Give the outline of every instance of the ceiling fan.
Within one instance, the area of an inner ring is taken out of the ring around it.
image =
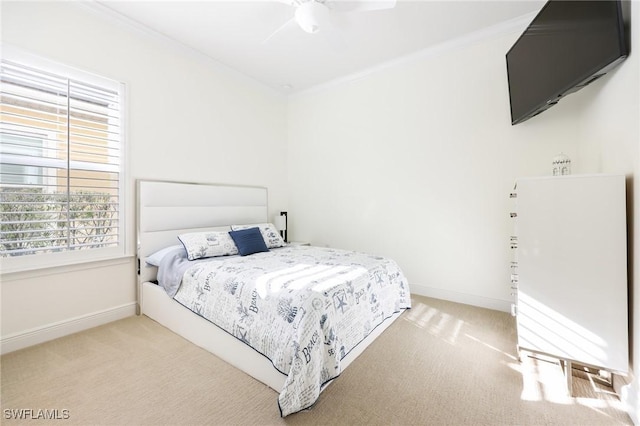
[[[294,7],[294,16],[262,42],[267,42],[272,37],[286,28],[296,24],[303,30],[308,33],[313,34],[319,32],[322,28],[331,27],[331,14],[335,13],[368,11],[390,9],[394,8],[396,4],[396,0],[277,0]]]

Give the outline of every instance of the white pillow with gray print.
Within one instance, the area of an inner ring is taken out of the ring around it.
[[[178,236],[185,248],[188,260],[194,260],[202,258],[222,256],[233,255],[239,254],[237,248],[233,240],[227,231],[211,231],[207,232],[198,232],[182,234]]]

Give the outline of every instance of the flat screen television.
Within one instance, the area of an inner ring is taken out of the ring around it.
[[[506,54],[512,126],[539,114],[557,103],[561,98],[586,86],[612,69],[628,56],[622,12],[621,0],[594,1],[564,0],[549,0]]]

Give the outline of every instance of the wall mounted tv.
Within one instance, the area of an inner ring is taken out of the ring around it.
[[[561,98],[586,86],[612,69],[627,57],[628,49],[625,37],[621,0],[598,1],[560,0],[549,0],[507,53],[506,57],[512,122],[513,126],[539,114],[557,103]]]

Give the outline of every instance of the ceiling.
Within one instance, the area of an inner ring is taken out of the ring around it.
[[[314,34],[306,33],[293,22],[275,32],[294,16],[294,8],[285,0],[247,1],[243,0],[157,1],[107,1],[95,1],[96,7],[129,22],[167,37],[283,93],[295,93],[344,77],[469,34],[538,11],[545,0],[530,0],[466,1],[398,0],[394,9],[350,12],[331,12],[331,25]]]

